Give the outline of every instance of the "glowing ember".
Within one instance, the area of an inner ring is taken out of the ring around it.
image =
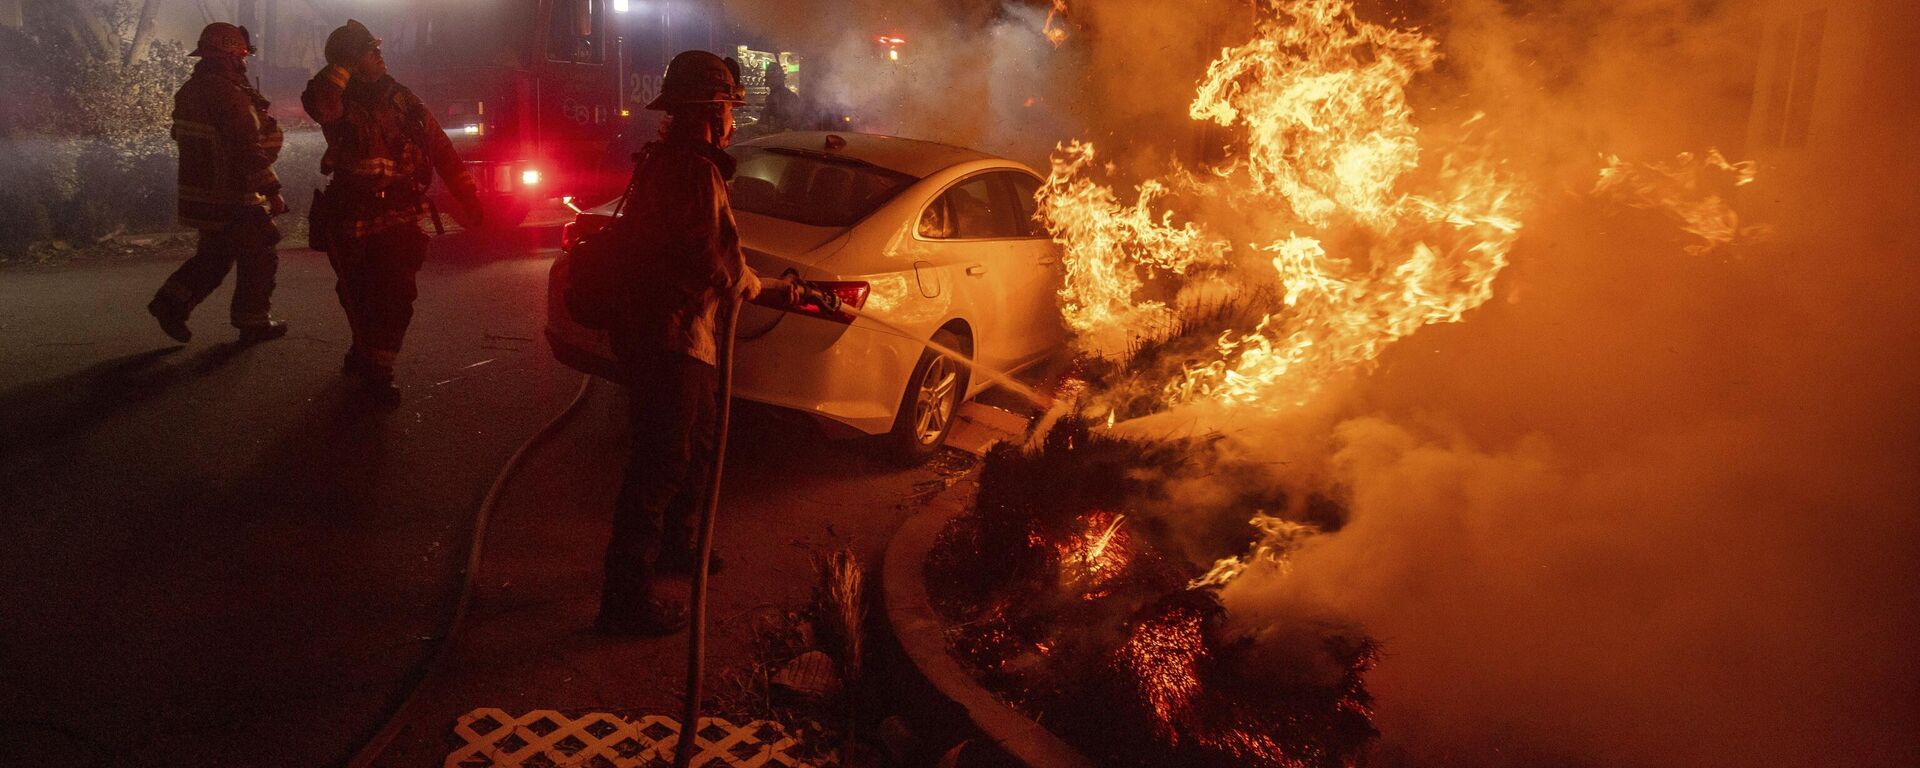
[[[1117,660],[1130,675],[1140,689],[1138,693],[1153,713],[1159,735],[1170,743],[1178,742],[1176,725],[1202,691],[1198,665],[1207,654],[1200,613],[1190,609],[1178,609],[1136,624],[1125,642],[1116,650]]]
[[[1131,539],[1121,528],[1127,516],[1106,512],[1095,512],[1078,519],[1083,531],[1058,545],[1062,575],[1069,584],[1080,588],[1083,599],[1092,600],[1106,595],[1101,588],[1124,571],[1131,559]]]
[[[1730,164],[1717,149],[1710,149],[1704,157],[1682,152],[1671,162],[1633,163],[1609,155],[1592,194],[1635,208],[1661,211],[1677,222],[1683,230],[1701,238],[1706,244],[1689,246],[1686,251],[1691,254],[1704,254],[1722,246],[1763,237],[1769,230],[1764,226],[1741,226],[1738,215],[1726,200],[1714,191],[1715,186],[1736,187],[1754,182],[1757,168],[1753,160]]]
[[[1062,310],[1083,351],[1112,358],[1143,339],[1164,338],[1177,328],[1176,310],[1145,295],[1149,281],[1177,281],[1197,269],[1228,270],[1245,286],[1277,286],[1286,306],[1218,339],[1212,359],[1192,365],[1165,389],[1168,402],[1211,400],[1234,406],[1282,407],[1303,403],[1331,380],[1369,364],[1388,344],[1429,324],[1455,321],[1487,300],[1519,230],[1517,185],[1464,139],[1424,148],[1405,95],[1406,85],[1437,62],[1437,41],[1415,31],[1393,29],[1359,20],[1347,0],[1264,0],[1268,15],[1253,41],[1225,51],[1210,67],[1189,110],[1192,117],[1237,129],[1236,155],[1204,177],[1178,172],[1139,184],[1131,204],[1086,178],[1095,154],[1090,144],[1061,146],[1041,195],[1041,211],[1067,258]],[[1199,221],[1175,224],[1175,213],[1160,206],[1175,193],[1213,200],[1235,218],[1221,227],[1255,232],[1245,250]],[[1477,117],[1451,131],[1469,137]]]

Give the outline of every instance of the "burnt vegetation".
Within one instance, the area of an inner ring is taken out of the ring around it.
[[[975,507],[945,530],[927,565],[929,595],[950,623],[949,646],[990,689],[1044,723],[1104,765],[1279,766],[1342,766],[1354,764],[1376,735],[1364,676],[1378,658],[1377,644],[1357,627],[1333,623],[1257,627],[1233,621],[1214,586],[1191,586],[1216,559],[1244,554],[1255,542],[1246,520],[1257,511],[1293,508],[1335,527],[1342,513],[1326,498],[1288,505],[1286,490],[1249,481],[1260,473],[1219,459],[1211,441],[1137,441],[1108,436],[1069,416],[1030,448],[1003,444],[986,457]],[[1222,498],[1210,509],[1179,498],[1174,485],[1197,476],[1221,476],[1249,490]]]

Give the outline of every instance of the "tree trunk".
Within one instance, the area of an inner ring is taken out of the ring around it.
[[[132,42],[128,50],[124,63],[131,65],[144,59],[153,40],[155,27],[155,17],[164,0],[144,0]]]
[[[86,0],[59,0],[59,5],[74,37],[95,59],[106,61],[120,61],[120,41],[98,9]]]

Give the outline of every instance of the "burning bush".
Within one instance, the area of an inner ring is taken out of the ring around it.
[[[1246,520],[1272,509],[1309,509],[1338,523],[1326,500],[1289,506],[1283,488],[1233,494],[1213,509],[1194,509],[1169,491],[1170,484],[1211,473],[1252,474],[1219,458],[1210,441],[1146,442],[1111,437],[1070,416],[1053,426],[1034,447],[999,447],[987,457],[975,509],[948,529],[929,564],[929,589],[936,603],[954,624],[949,645],[1004,697],[1031,711],[1107,765],[1350,766],[1375,733],[1363,676],[1375,660],[1376,646],[1359,628],[1329,623],[1250,627],[1238,624],[1222,608],[1204,563],[1240,561],[1227,555],[1259,549]],[[1192,520],[1238,520],[1209,527],[1196,537]],[[1168,521],[1170,513],[1183,515],[1182,535]]]

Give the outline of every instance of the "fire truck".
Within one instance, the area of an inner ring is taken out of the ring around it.
[[[433,109],[481,189],[491,226],[516,227],[537,203],[570,197],[588,206],[617,195],[629,175],[631,153],[656,134],[656,118],[643,107],[658,91],[660,75],[674,52],[695,47],[745,59],[750,95],[763,97],[762,68],[770,62],[797,77],[798,57],[792,53],[760,51],[738,42],[744,38],[724,18],[716,3],[680,2],[629,3],[625,0],[429,0],[408,7],[391,24],[383,44],[393,71]],[[743,116],[749,124],[755,117],[750,107]]]

